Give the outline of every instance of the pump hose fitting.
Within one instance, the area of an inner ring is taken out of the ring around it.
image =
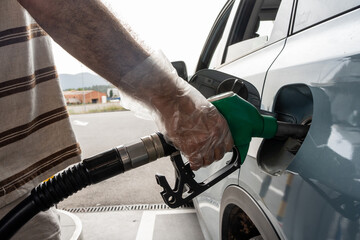
[[[177,150],[173,147],[165,142],[162,134],[157,133],[140,139],[142,140],[126,146],[123,145],[84,160],[80,163],[76,164],[57,174],[52,178],[47,181],[40,184],[32,190],[30,195],[9,212],[4,218],[0,220],[0,239],[4,240],[9,239],[27,222],[34,216],[41,211],[45,211],[56,204],[80,190],[92,184],[95,184],[104,180],[132,169],[143,165],[162,157],[169,155]]]

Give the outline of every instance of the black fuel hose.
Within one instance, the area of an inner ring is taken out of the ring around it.
[[[128,146],[120,146],[105,152],[84,160],[57,174],[52,178],[47,181],[40,184],[32,190],[30,195],[9,212],[4,218],[0,220],[0,239],[4,240],[9,239],[26,223],[33,217],[41,211],[45,211],[56,204],[80,190],[90,185],[95,184],[104,180],[155,160],[168,155],[178,150],[166,143],[161,133],[156,133],[144,138],[137,142]]]
[[[168,156],[177,150],[165,141],[161,133],[157,133],[143,138],[137,142],[127,146],[123,145],[87,159],[57,174],[49,180],[42,183],[31,191],[30,195],[7,214],[4,218],[0,220],[0,239],[3,240],[9,239],[27,222],[34,216],[41,211],[45,211],[66,198],[80,190],[92,184],[95,184],[109,178],[148,163],[164,156]],[[303,125],[297,125],[279,122],[276,137],[291,137],[299,139],[304,138],[309,130],[309,126]]]

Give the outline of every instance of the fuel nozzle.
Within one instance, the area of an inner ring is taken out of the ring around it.
[[[295,124],[284,122],[277,121],[278,125],[276,133],[275,138],[284,138],[291,137],[295,139],[304,139],[306,136],[308,132],[310,127],[309,125]]]
[[[277,119],[271,116],[261,114],[253,105],[232,92],[228,92],[213,97],[209,99],[226,119],[230,129],[235,145],[238,149],[241,159],[241,163],[243,163],[246,157],[251,139],[254,137],[258,137],[266,139],[277,138],[283,138],[292,137],[298,139],[304,139],[309,129],[309,126],[282,122],[277,121]]]
[[[114,176],[146,164],[168,155],[174,166],[176,173],[175,187],[171,188],[164,175],[156,175],[158,184],[164,188],[161,194],[165,202],[172,208],[180,206],[195,197],[238,169],[245,159],[249,146],[252,137],[270,138],[292,136],[299,138],[304,138],[308,130],[307,126],[297,126],[280,123],[274,118],[270,116],[261,115],[255,107],[234,93],[225,93],[209,99],[223,115],[227,121],[235,144],[232,159],[221,169],[199,184],[195,179],[189,163],[184,163],[180,153],[172,146],[166,142],[162,134],[154,133],[130,144],[122,145],[84,160],[57,174],[48,181],[42,183],[32,190],[30,195],[6,215],[0,222],[0,239],[9,239],[19,228],[40,211],[44,211],[85,187],[102,181]]]
[[[116,149],[119,154],[124,166],[124,172],[132,169],[143,165],[149,163],[165,156],[167,156],[176,151],[178,151],[174,147],[167,143],[161,133],[153,133],[153,134],[143,137],[138,141],[130,144],[118,146]]]

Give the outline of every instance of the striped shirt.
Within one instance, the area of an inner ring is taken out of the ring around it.
[[[0,208],[23,196],[42,181],[73,163],[80,161],[80,149],[77,143],[70,124],[68,115],[65,105],[51,51],[51,43],[49,37],[21,6],[16,0],[0,0],[0,7]]]

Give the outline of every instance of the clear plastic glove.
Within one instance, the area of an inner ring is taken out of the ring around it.
[[[122,90],[122,101],[125,106],[143,116],[150,114],[157,124],[161,131],[165,136],[166,140],[170,142],[187,157],[193,170],[196,170],[203,166],[207,166],[216,160],[220,160],[226,152],[231,151],[233,146],[233,140],[226,121],[213,105],[199,92],[184,80],[179,77],[169,61],[160,53],[155,53],[128,73],[125,76],[121,81],[120,89]]]
[[[203,166],[210,165],[213,161],[221,159],[227,151],[231,151],[233,144],[232,138],[226,121],[213,105],[205,99],[194,101],[194,97],[197,95],[194,88],[187,95],[177,99],[177,103],[174,103],[177,109],[173,116],[162,120],[165,129],[164,134],[172,143],[178,149],[187,157],[193,170],[196,170]],[[205,98],[201,95],[199,98]]]

